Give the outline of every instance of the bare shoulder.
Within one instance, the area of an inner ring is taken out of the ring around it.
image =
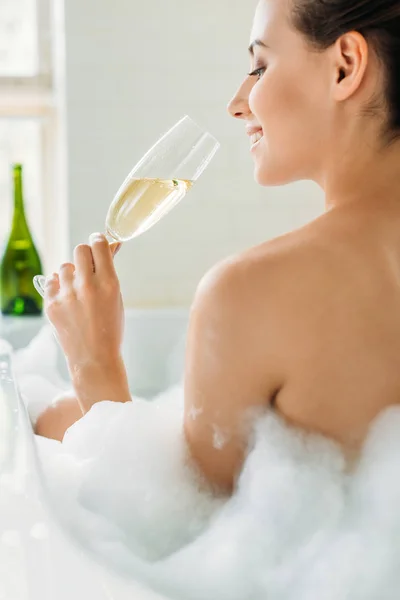
[[[249,317],[277,310],[281,313],[285,307],[289,307],[295,300],[294,293],[298,300],[300,295],[306,296],[314,290],[316,285],[328,277],[332,277],[332,272],[340,262],[337,252],[332,250],[332,243],[327,238],[324,229],[317,225],[299,229],[271,240],[220,262],[204,276],[198,287],[193,307],[195,311],[204,306],[216,308],[220,307],[224,313],[226,309],[243,314],[246,310]]]
[[[291,367],[291,355],[301,351],[302,346],[316,339],[315,332],[321,334],[327,323],[327,314],[339,307],[347,290],[350,292],[354,277],[350,269],[347,275],[343,260],[346,251],[341,252],[317,223],[283,235],[219,263],[206,274],[199,285],[192,308],[190,324],[191,338],[200,341],[206,331],[212,331],[215,342],[218,335],[221,344],[232,346],[238,357],[246,352],[254,364],[253,376],[261,380],[266,372],[265,366],[267,361],[270,368],[267,377],[268,384],[284,381]]]
[[[296,328],[296,320],[302,324],[304,320],[298,310],[299,296],[296,286],[304,286],[304,273],[308,270],[300,265],[307,262],[309,253],[303,242],[295,235],[289,234],[222,262],[208,272],[199,285],[192,308],[187,340],[185,366],[185,431],[190,451],[208,480],[229,490],[243,459],[249,433],[244,426],[251,411],[262,409],[270,405],[286,384],[288,376],[288,348],[294,351],[290,341]],[[306,308],[306,301],[299,301]]]

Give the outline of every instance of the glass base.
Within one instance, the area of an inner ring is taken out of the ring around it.
[[[43,299],[45,294],[44,290],[45,280],[46,282],[46,277],[42,275],[38,275],[33,278],[33,283],[36,290],[40,295]]]

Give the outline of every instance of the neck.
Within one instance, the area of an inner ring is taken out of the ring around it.
[[[330,157],[327,165],[319,182],[325,192],[326,200],[325,206],[327,211],[348,205],[363,207],[370,206],[375,208],[396,205],[400,210],[400,139],[388,145],[383,144],[377,130],[365,135],[354,135],[354,131],[349,133],[340,146]]]

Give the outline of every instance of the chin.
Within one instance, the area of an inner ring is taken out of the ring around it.
[[[288,173],[284,171],[280,168],[275,169],[262,167],[262,168],[256,166],[255,169],[254,176],[255,180],[259,185],[267,187],[280,186],[286,185],[293,182],[298,178],[290,177]]]
[[[297,170],[293,169],[293,165],[289,166],[282,163],[282,160],[278,160],[274,161],[271,157],[259,157],[255,162],[254,178],[259,185],[267,187],[280,186],[286,185],[302,179]]]

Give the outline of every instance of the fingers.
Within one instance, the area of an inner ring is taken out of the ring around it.
[[[84,244],[80,244],[75,248],[74,253],[74,260],[76,267],[76,274],[83,283],[87,283],[89,281],[93,278],[94,268],[94,260],[92,255],[92,251],[89,245]]]
[[[72,263],[65,263],[61,265],[59,275],[60,288],[62,292],[63,291],[67,292],[72,290],[73,286],[75,267]]]
[[[59,291],[60,287],[59,277],[57,273],[52,273],[54,274],[46,278],[44,286],[45,298],[46,299],[51,299],[55,296],[56,296]]]
[[[103,234],[95,233],[90,236],[91,247],[95,268],[95,272],[99,274],[100,277],[110,277],[115,275],[115,270],[113,262],[113,255],[109,243]]]
[[[80,278],[82,282],[87,282],[91,280],[95,269],[95,261],[91,247],[86,244],[79,244],[74,251],[74,260],[76,267],[76,275]],[[110,245],[110,250],[113,258],[121,248],[122,244],[118,242],[112,242]]]
[[[92,280],[94,272],[98,273],[102,276],[111,276],[115,275],[115,271],[113,263],[113,259],[120,249],[122,244],[117,242],[108,243],[104,235],[100,234],[93,234],[90,238],[93,247],[86,244],[81,244],[76,247],[74,251],[74,259],[75,265],[71,263],[65,263],[61,265],[59,275],[54,274],[46,280],[47,292],[49,296],[56,294],[59,290],[66,291],[71,290],[76,276],[84,283],[86,283]]]

